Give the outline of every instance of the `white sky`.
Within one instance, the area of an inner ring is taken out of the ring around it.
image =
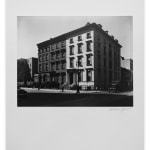
[[[133,30],[132,17],[128,16],[106,17],[97,17],[99,16],[93,17],[94,16],[86,17],[80,17],[82,16],[77,17],[71,16],[73,17],[59,17],[53,16],[55,17],[50,17],[46,16],[46,17],[42,16],[38,17],[26,16],[19,16],[18,19],[18,58],[22,58],[37,57],[37,48],[36,44],[55,37],[83,26],[88,22],[92,23],[94,22],[102,25],[104,30],[108,30],[110,35],[114,35],[115,38],[119,40],[119,43],[123,46],[121,49],[121,55],[125,57],[126,58],[133,58]]]

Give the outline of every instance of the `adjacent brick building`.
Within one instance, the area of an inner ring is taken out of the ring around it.
[[[39,73],[38,72],[38,59],[34,57],[30,57],[32,58],[27,59],[27,62],[30,70],[30,74],[33,81],[34,75],[35,74]]]
[[[127,90],[133,90],[133,60],[131,59],[124,59],[122,56],[121,59],[121,81],[122,89]]]
[[[31,58],[26,59],[22,58],[17,60],[17,68],[18,80],[22,81],[22,82],[26,80],[27,81],[33,81],[34,77],[34,75],[38,73],[38,58],[31,57]],[[23,79],[24,78],[26,79]]]

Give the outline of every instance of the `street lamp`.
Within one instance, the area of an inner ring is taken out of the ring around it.
[[[77,94],[80,93],[79,90],[79,59],[78,59],[76,64],[77,64],[78,69],[77,70],[78,79],[77,84],[77,91],[76,92]]]

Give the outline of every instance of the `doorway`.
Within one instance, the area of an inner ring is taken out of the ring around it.
[[[74,83],[73,82],[73,73],[70,73],[69,76],[70,80],[70,84]]]

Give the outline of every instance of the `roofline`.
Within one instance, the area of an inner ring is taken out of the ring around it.
[[[30,57],[27,59],[39,59],[36,57]]]
[[[133,59],[132,58],[128,58],[124,59],[126,58],[122,59],[122,56],[120,56],[122,60],[129,60],[133,61]]]
[[[112,37],[107,33],[105,33],[107,32],[103,30],[101,26],[100,28],[96,23],[92,23],[87,25],[74,30],[58,36],[54,38],[52,38],[43,42],[37,44],[38,48],[43,45],[51,44],[59,42],[61,39],[62,41],[67,39],[72,36],[72,35],[77,33],[78,32],[79,32],[93,28],[94,29],[96,29],[102,32],[108,37],[121,47],[123,47],[116,41],[114,40],[116,39],[112,39]]]

